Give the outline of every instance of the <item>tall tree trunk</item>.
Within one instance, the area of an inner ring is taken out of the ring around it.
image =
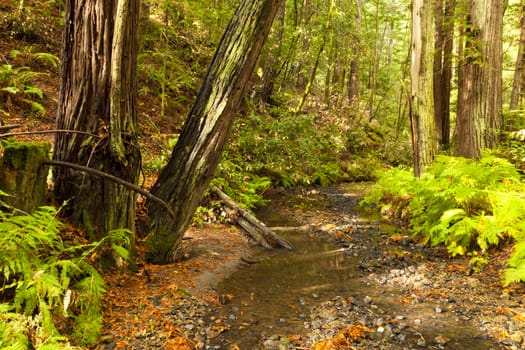
[[[450,142],[450,101],[452,70],[452,57],[454,26],[454,18],[455,0],[435,0],[435,24],[436,22],[435,35],[434,66],[434,109],[436,132],[438,147],[448,149]]]
[[[326,109],[329,110],[331,107],[332,99],[332,95],[335,91],[334,87],[336,86],[337,78],[337,62],[336,53],[340,50],[337,46],[337,41],[333,38],[331,38],[331,42],[329,46],[328,55],[328,60],[325,74],[324,89],[324,104],[326,105]]]
[[[55,139],[54,159],[87,166],[104,171],[132,183],[137,181],[140,164],[140,154],[136,137],[136,85],[135,81],[138,16],[138,0],[115,1],[109,0],[80,1],[68,0],[66,6],[66,14],[63,41],[60,91],[57,118],[57,129],[79,130],[99,135],[97,139],[74,133],[58,133]],[[53,171],[57,198],[67,200],[72,210],[72,219],[75,223],[82,224],[92,233],[101,234],[116,228],[134,228],[135,216],[135,196],[134,192],[110,181],[82,173],[72,169],[56,167]]]
[[[242,0],[224,34],[207,73],[196,101],[186,121],[168,164],[161,172],[152,189],[152,193],[168,202],[175,216],[169,216],[164,208],[153,202],[148,203],[150,219],[150,237],[147,243],[149,250],[148,258],[153,262],[162,263],[170,261],[186,230],[198,205],[214,174],[245,88],[278,9],[282,4],[282,0]]]
[[[520,37],[517,55],[514,74],[513,85],[511,93],[510,106],[510,110],[517,110],[519,101],[522,94],[521,90],[524,84],[525,54],[525,7],[522,7],[522,14],[520,22]]]
[[[501,115],[502,97],[502,21],[504,9],[502,0],[469,0],[467,10],[468,15],[466,20],[464,56],[460,62],[461,67],[460,72],[458,90],[458,106],[455,136],[455,155],[469,158],[480,159],[482,149],[496,146],[498,141],[498,134],[501,128],[502,119]]]
[[[423,173],[424,167],[432,162],[436,149],[434,118],[433,89],[432,82],[433,84],[433,47],[432,4],[432,0],[414,0],[412,6],[412,38],[411,49],[411,122],[412,130],[414,174],[417,178]]]
[[[369,75],[369,82],[370,94],[367,107],[369,115],[370,122],[374,116],[374,107],[376,103],[377,92],[378,84],[378,79],[385,40],[387,28],[387,26],[384,22],[383,29],[380,36],[380,3],[381,2],[377,1],[375,7],[374,30],[374,36],[376,39],[374,45],[373,59],[370,66]]]
[[[356,32],[356,36],[357,40],[356,47],[354,54],[350,62],[350,70],[348,84],[348,101],[350,106],[354,108],[357,104],[358,94],[358,85],[359,63],[361,48],[361,38],[362,34],[361,17],[361,0],[356,0],[356,12],[355,16]]]
[[[260,77],[260,85],[256,94],[256,100],[259,108],[264,108],[265,105],[271,103],[274,90],[275,81],[281,72],[282,60],[283,43],[285,26],[285,6],[281,6],[276,16],[278,20],[279,26],[276,32],[274,40],[277,41],[277,47],[271,47],[266,50],[266,55],[261,55],[260,63],[262,67],[262,74]]]

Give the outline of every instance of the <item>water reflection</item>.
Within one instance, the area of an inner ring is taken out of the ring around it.
[[[297,249],[293,252],[281,251],[277,254],[264,258],[258,263],[240,270],[218,285],[218,294],[233,294],[234,299],[220,311],[219,317],[226,319],[231,328],[220,341],[224,342],[233,341],[243,349],[255,348],[264,334],[275,334],[286,335],[304,333],[304,322],[308,316],[310,307],[320,300],[326,300],[336,295],[356,288],[359,283],[355,277],[357,264],[354,258],[347,255],[345,249],[328,242],[321,238],[300,233],[285,236]]]

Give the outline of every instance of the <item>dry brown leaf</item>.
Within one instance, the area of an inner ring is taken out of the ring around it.
[[[318,342],[313,345],[313,350],[347,350],[351,349],[351,343],[366,336],[366,333],[374,332],[374,330],[364,326],[358,324],[354,324],[347,327],[341,330],[334,338],[330,339],[325,339]]]
[[[177,337],[167,341],[165,344],[165,349],[168,350],[191,350],[195,349],[195,346],[193,342],[192,342],[188,339],[184,337]]]

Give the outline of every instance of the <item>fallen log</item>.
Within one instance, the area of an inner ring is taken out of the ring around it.
[[[283,233],[296,232],[307,233],[312,231],[315,227],[314,225],[308,224],[304,224],[306,225],[298,226],[280,226],[270,227],[271,230],[276,233]]]
[[[237,225],[240,229],[251,237],[264,247],[270,248],[273,246],[268,242],[274,242],[276,246],[285,248],[289,250],[294,250],[293,246],[287,241],[278,235],[270,229],[263,223],[245,209],[241,208],[237,203],[217,187],[213,187],[211,191],[218,196],[223,203],[228,207],[230,211],[229,213],[235,225]]]

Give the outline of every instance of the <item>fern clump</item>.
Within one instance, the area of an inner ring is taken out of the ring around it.
[[[69,245],[62,240],[60,234],[63,225],[56,217],[57,210],[52,207],[42,207],[32,215],[0,213],[0,300],[5,303],[0,304],[2,321],[0,345],[9,344],[18,344],[23,348],[68,348],[68,341],[63,335],[68,328],[75,329],[72,339],[79,344],[90,344],[95,342],[98,338],[102,323],[100,299],[104,291],[104,281],[95,268],[88,263],[102,247],[119,247],[115,251],[127,257],[128,236],[125,230],[112,232],[101,241],[85,245]]]
[[[394,169],[384,172],[376,185],[362,203],[364,205],[371,204],[394,207],[389,211],[394,217],[407,219],[409,229],[413,234],[422,236],[431,245],[443,244],[447,247],[449,254],[453,256],[471,253],[475,256],[487,254],[490,247],[495,247],[504,239],[512,239],[516,242],[513,255],[508,262],[509,267],[504,276],[505,284],[518,281],[525,281],[525,197],[525,187],[521,181],[519,171],[509,162],[488,153],[479,161],[456,157],[439,156],[420,179],[416,179],[408,170]]]

